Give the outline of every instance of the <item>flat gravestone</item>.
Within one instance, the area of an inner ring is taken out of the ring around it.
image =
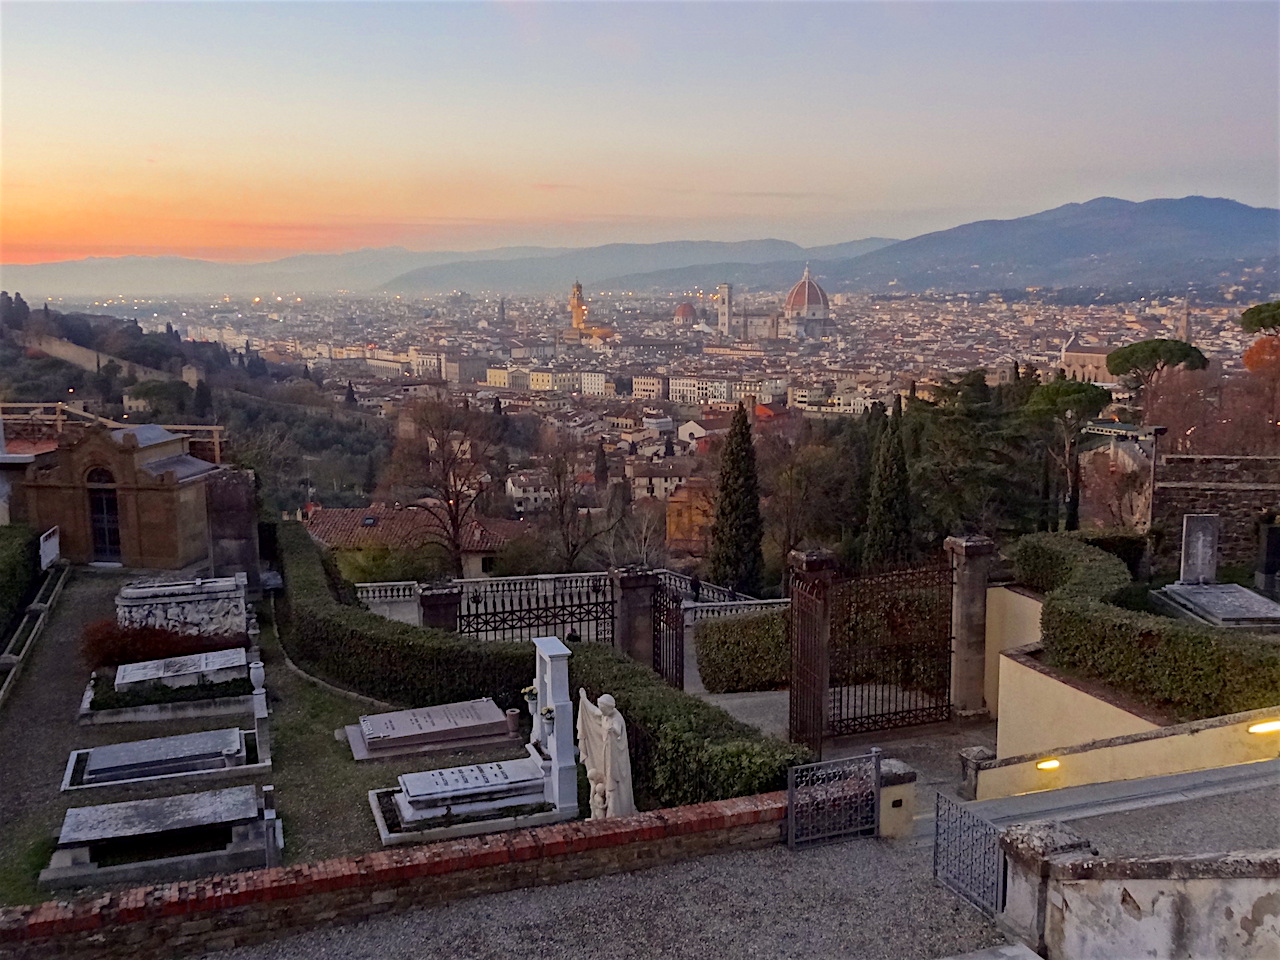
[[[1218,558],[1219,516],[1215,514],[1184,514],[1180,577],[1179,584],[1212,584],[1216,582]]]
[[[244,749],[243,734],[237,727],[101,746],[89,750],[83,774],[83,782],[101,782],[235,765],[237,759],[243,760]]]
[[[231,680],[243,676],[247,665],[247,651],[241,647],[223,650],[121,665],[116,670],[115,690],[124,690],[136,684],[158,681],[167,686],[195,685],[201,678],[209,682]]]
[[[452,798],[497,797],[532,783],[538,783],[540,793],[543,776],[540,766],[528,758],[451,768],[401,775],[398,781],[411,804],[427,803],[435,805]]]
[[[1163,589],[1162,593],[1180,607],[1190,612],[1200,619],[1217,626],[1262,630],[1280,629],[1280,604],[1237,584],[1171,584]]]
[[[118,838],[138,836],[196,827],[252,821],[259,818],[256,786],[248,785],[198,793],[85,807],[73,808],[67,811],[58,840],[60,846],[90,843]]]
[[[521,759],[406,774],[399,777],[399,790],[392,794],[402,822],[406,824],[437,818],[449,814],[462,815],[491,813],[507,807],[545,802],[545,777],[541,764],[530,757]]]
[[[350,744],[356,761],[427,752],[432,750],[513,742],[518,739],[516,718],[510,717],[488,697],[475,700],[381,714],[362,716],[359,724],[345,727],[345,736]]]

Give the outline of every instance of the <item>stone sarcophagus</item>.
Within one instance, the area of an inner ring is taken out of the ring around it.
[[[220,635],[242,637],[257,632],[246,599],[247,577],[242,573],[231,577],[176,582],[135,584],[121,588],[116,598],[116,614],[118,625],[128,627],[153,627],[171,630],[179,633],[209,636]]]

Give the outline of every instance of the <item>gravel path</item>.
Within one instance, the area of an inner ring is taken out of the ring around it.
[[[851,841],[792,854],[784,847],[727,853],[632,873],[486,896],[375,919],[344,927],[312,931],[273,942],[209,955],[210,960],[415,960],[422,958],[477,960],[531,956],[546,960],[604,960],[782,958],[870,960],[924,960],[972,951],[1003,941],[992,925],[931,880],[929,847],[881,841]]]

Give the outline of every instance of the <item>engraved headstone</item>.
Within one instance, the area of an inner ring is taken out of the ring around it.
[[[356,760],[390,757],[441,749],[454,749],[518,741],[518,716],[502,710],[489,697],[475,700],[380,714],[361,716],[359,724],[338,732],[341,740],[345,734]]]
[[[1219,516],[1215,514],[1184,514],[1180,577],[1179,584],[1211,584],[1216,582],[1218,558]]]
[[[1171,584],[1158,592],[1182,610],[1190,613],[1197,619],[1215,626],[1240,628],[1260,632],[1280,631],[1280,604],[1237,584]]]
[[[401,819],[406,823],[443,816],[447,812],[462,814],[478,810],[496,810],[504,806],[537,803],[544,801],[544,774],[540,763],[530,757],[521,759],[427,771],[402,775],[399,779],[401,790],[396,796]]]
[[[212,683],[227,681],[247,676],[247,650],[238,647],[231,649],[121,665],[116,669],[115,690],[125,690],[135,685],[157,681],[164,685],[173,687],[193,685],[201,681]]]

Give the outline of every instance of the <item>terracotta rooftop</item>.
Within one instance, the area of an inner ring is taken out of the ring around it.
[[[358,549],[381,545],[394,550],[408,550],[445,543],[444,529],[429,510],[417,507],[396,508],[382,504],[374,504],[366,508],[316,508],[307,521],[307,527],[313,537],[333,549]],[[496,552],[525,530],[522,522],[488,518],[477,518],[469,521],[464,531],[463,551],[473,553]]]

